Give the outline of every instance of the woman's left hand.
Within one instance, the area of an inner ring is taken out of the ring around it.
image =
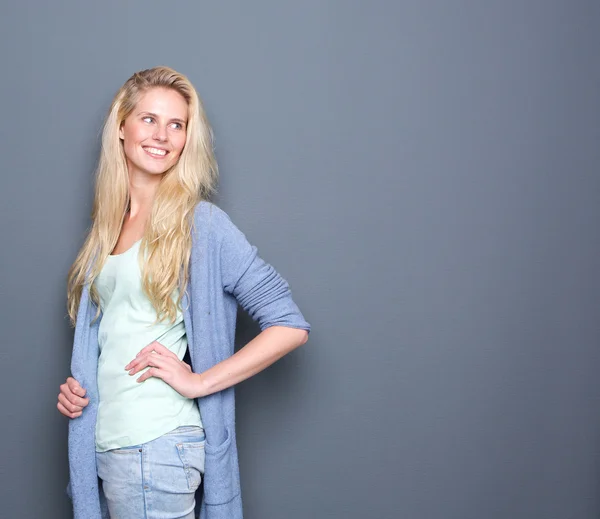
[[[150,368],[138,378],[136,382],[142,382],[151,377],[156,377],[163,380],[184,397],[189,398],[195,398],[200,396],[200,375],[193,373],[191,367],[186,363],[182,361],[170,350],[158,342],[154,341],[142,349],[137,355],[135,359],[125,366],[131,376],[148,366]]]

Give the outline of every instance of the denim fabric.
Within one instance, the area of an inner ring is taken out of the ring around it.
[[[204,430],[197,426],[182,426],[161,436],[154,440],[138,445],[96,453],[98,475],[102,481],[102,487],[106,498],[111,519],[194,519],[195,499],[194,495],[200,484],[204,470],[204,455],[205,437]]]
[[[236,322],[238,302],[259,325],[261,331],[271,326],[282,326],[310,331],[310,327],[292,298],[289,285],[274,268],[260,257],[257,248],[251,244],[223,210],[211,203],[202,200],[195,210],[189,273],[189,284],[181,302],[192,368],[195,373],[201,373],[234,354]],[[70,494],[72,498],[74,519],[108,519],[104,493],[99,489],[95,453],[95,430],[99,400],[97,383],[99,319],[92,324],[97,308],[91,300],[87,283],[82,291],[74,337],[71,365],[72,376],[86,389],[89,402],[81,416],[69,422],[69,448]],[[242,519],[243,515],[235,424],[235,389],[231,387],[196,400],[207,437],[202,503],[196,503],[201,519]]]

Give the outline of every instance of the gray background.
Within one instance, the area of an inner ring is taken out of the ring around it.
[[[0,495],[1,517],[64,519],[72,513],[64,491],[67,478],[66,421],[55,409],[58,386],[68,374],[72,333],[65,318],[65,278],[89,223],[93,175],[103,118],[115,90],[136,70],[165,63],[188,75],[202,96],[215,131],[222,177],[218,202],[268,261],[284,275],[313,330],[308,344],[238,388],[238,422],[244,504],[247,519],[354,518],[466,519],[597,518],[600,513],[600,284],[598,274],[600,199],[600,5],[593,1],[349,1],[157,2],[153,1],[51,2],[3,2],[0,15],[0,135],[2,177],[0,191],[1,388],[2,404]],[[256,333],[256,327],[241,315],[239,343]]]

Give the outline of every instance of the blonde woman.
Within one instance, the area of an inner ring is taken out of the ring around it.
[[[204,519],[236,519],[242,516],[235,424],[233,385],[262,370],[306,341],[311,328],[292,299],[289,286],[273,267],[261,259],[227,214],[209,201],[218,179],[211,130],[196,90],[186,77],[164,66],[133,73],[116,94],[104,125],[90,231],[68,275],[68,312],[75,329],[71,375],[61,387],[56,407],[69,418],[69,491],[76,519],[193,518],[197,512]],[[234,354],[235,323],[238,302],[259,324],[261,333]],[[194,496],[199,488],[203,488],[199,500]]]

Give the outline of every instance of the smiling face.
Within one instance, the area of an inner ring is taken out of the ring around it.
[[[164,173],[177,163],[186,142],[186,126],[188,118],[188,105],[183,96],[173,89],[159,88],[152,88],[143,94],[136,106],[122,124],[119,133],[122,141],[130,175],[159,175]]]

